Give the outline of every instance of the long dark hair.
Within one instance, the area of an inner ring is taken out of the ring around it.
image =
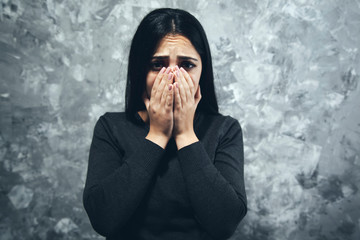
[[[211,56],[209,44],[204,30],[199,21],[194,16],[187,12],[179,9],[161,8],[152,11],[145,16],[138,27],[132,41],[129,56],[126,90],[125,101],[125,111],[129,120],[135,120],[135,112],[146,109],[142,98],[143,93],[146,89],[146,77],[149,70],[149,65],[152,57],[161,39],[168,34],[178,34],[188,38],[199,54],[202,62],[202,71],[199,83],[202,97],[197,107],[196,111],[201,111],[213,114],[218,114],[218,106],[214,86],[214,80]]]

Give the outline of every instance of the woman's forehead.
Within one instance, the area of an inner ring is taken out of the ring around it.
[[[195,58],[196,56],[196,58],[200,57],[196,50],[192,44],[189,39],[181,35],[166,35],[160,42],[154,54],[154,57],[158,56],[177,55],[191,56]]]

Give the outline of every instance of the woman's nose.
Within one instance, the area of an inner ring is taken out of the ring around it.
[[[178,64],[170,64],[169,67],[170,67],[172,72],[175,72],[177,65]]]

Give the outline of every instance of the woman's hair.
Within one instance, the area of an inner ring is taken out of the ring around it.
[[[163,37],[169,34],[178,34],[188,38],[200,56],[202,63],[202,71],[199,83],[202,97],[197,107],[196,111],[201,111],[214,114],[218,114],[218,106],[214,86],[214,80],[211,56],[209,45],[205,32],[199,21],[194,16],[187,12],[179,9],[162,8],[154,10],[145,16],[138,27],[132,41],[129,56],[126,90],[125,101],[125,111],[127,115],[131,120],[135,120],[135,112],[146,109],[143,99],[143,94],[146,89],[146,79],[150,66],[151,59]]]

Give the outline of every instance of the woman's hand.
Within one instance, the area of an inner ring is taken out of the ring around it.
[[[174,124],[173,135],[175,139],[178,149],[198,141],[193,128],[194,117],[197,106],[201,98],[200,84],[197,89],[194,82],[190,76],[183,68],[179,69],[176,65],[175,74],[175,79],[174,88],[175,96],[174,105]]]
[[[165,71],[165,67],[161,69],[161,70],[157,76],[152,87],[150,99],[145,96],[143,98],[150,120],[150,129],[146,139],[150,140],[165,149],[166,146],[172,134],[173,128],[173,89],[172,80],[174,76],[169,67]]]

